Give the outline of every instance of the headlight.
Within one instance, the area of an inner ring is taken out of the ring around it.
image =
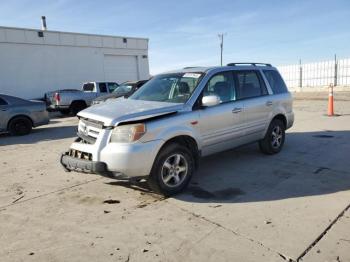
[[[140,139],[146,132],[146,128],[145,124],[141,123],[142,124],[134,124],[118,126],[113,129],[112,134],[110,140],[110,142],[119,143],[128,143],[136,141]]]

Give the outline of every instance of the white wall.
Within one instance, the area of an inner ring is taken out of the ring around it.
[[[127,38],[127,43],[123,43],[123,37],[102,36],[44,31],[44,38],[39,38],[36,30],[0,28],[0,92],[25,98],[33,98],[42,97],[46,91],[68,88],[80,88],[82,83],[88,81],[99,81],[112,80],[109,73],[109,79],[105,79],[106,75],[104,71],[104,59],[105,55],[124,56],[129,56],[134,57],[137,62],[135,70],[138,72],[138,79],[146,79],[149,77],[148,52],[148,40],[132,38]],[[120,82],[125,81],[122,75],[116,74],[114,81]],[[136,79],[126,79],[129,80],[138,80]]]

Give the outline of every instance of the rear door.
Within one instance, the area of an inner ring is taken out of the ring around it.
[[[200,109],[200,117],[199,126],[202,139],[202,154],[206,155],[221,151],[233,147],[239,141],[239,137],[243,135],[243,119],[242,115],[243,111],[243,103],[240,101],[236,101],[237,97],[235,83],[233,80],[233,76],[231,71],[222,72],[215,75],[209,80],[199,99],[207,95],[215,95],[219,97],[221,102],[217,105]]]
[[[268,93],[266,86],[262,77],[259,70],[242,70],[240,71],[235,71],[234,76],[236,84],[238,88],[238,99],[243,102],[244,113],[243,114],[245,130],[245,137],[248,142],[260,139],[264,136],[264,132],[266,127],[269,123],[270,116],[272,112],[273,107],[273,103]]]

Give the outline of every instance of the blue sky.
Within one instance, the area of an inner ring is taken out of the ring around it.
[[[48,29],[55,30],[90,33],[147,37],[150,39],[149,53],[151,74],[186,66],[203,65],[219,65],[219,39],[217,34],[221,32],[226,33],[224,47],[224,63],[242,61],[256,61],[269,62],[277,65],[297,63],[299,58],[306,62],[319,61],[333,58],[335,53],[340,57],[350,57],[350,1],[346,0],[323,1],[263,0],[236,1],[224,0],[174,0],[136,1],[130,0],[118,1],[59,0],[53,1],[14,0],[0,2],[0,26],[39,28],[41,15],[47,15]]]

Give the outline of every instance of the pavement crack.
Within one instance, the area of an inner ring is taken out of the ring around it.
[[[250,238],[222,225],[205,217],[188,210],[179,206],[175,205],[178,208],[184,212],[185,212],[195,217],[203,220],[209,223],[225,230],[235,235],[236,236],[241,237],[249,241],[262,247],[267,250],[275,253],[283,259],[288,262],[294,262],[296,261],[292,259],[286,255],[283,254],[267,246],[266,246],[261,242],[254,239]],[[215,228],[214,229],[203,237],[203,239],[212,233],[212,232]],[[201,238],[200,242],[202,240]]]
[[[53,191],[43,194],[19,201],[20,199],[24,197],[24,196],[17,199],[10,204],[4,205],[5,206],[0,206],[0,212],[6,210],[6,208],[26,202],[37,199],[53,194],[70,189],[76,187],[83,185],[103,179],[103,177],[102,177],[92,180],[91,180],[73,185],[68,187],[63,188]]]
[[[348,206],[343,209],[340,213],[325,229],[309,246],[305,249],[297,259],[296,261],[302,261],[303,257],[308,254],[317,243],[327,234],[330,230],[339,220],[345,213],[346,211],[350,209],[350,203]]]

